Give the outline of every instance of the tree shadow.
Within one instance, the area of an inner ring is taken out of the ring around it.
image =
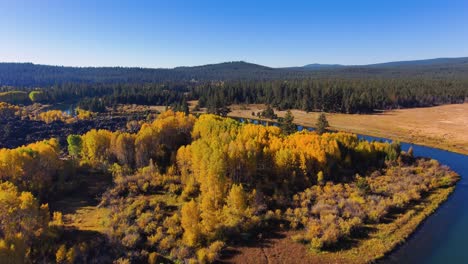
[[[62,229],[57,231],[59,234],[57,244],[66,245],[67,249],[73,247],[79,248],[80,252],[77,256],[76,263],[112,263],[115,258],[123,251],[120,246],[110,241],[109,237],[102,233],[96,231],[86,230],[81,230],[74,227],[65,227]]]
[[[331,252],[336,252],[344,250],[348,250],[352,248],[357,247],[360,241],[364,240],[369,238],[371,233],[372,233],[378,230],[374,227],[370,226],[361,226],[353,231],[349,237],[345,237],[341,239],[336,243],[330,246],[326,246],[321,250]]]
[[[60,211],[65,214],[72,214],[76,213],[78,209],[88,206],[98,206],[102,195],[112,183],[112,176],[107,174],[99,174],[88,172],[77,177],[82,177],[82,178],[78,186],[71,191],[63,193],[56,197],[53,197],[49,203],[51,211]]]
[[[239,239],[231,240],[231,246],[223,250],[219,259],[214,263],[232,263],[231,260],[235,256],[242,253],[238,248],[270,248],[274,242],[273,240],[286,238],[287,235],[281,232],[281,230],[263,229],[254,236],[250,237],[246,237]]]

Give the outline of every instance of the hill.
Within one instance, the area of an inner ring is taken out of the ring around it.
[[[302,67],[306,69],[320,69],[353,68],[393,68],[404,67],[427,66],[431,66],[435,67],[442,66],[467,66],[468,62],[468,57],[462,57],[458,58],[439,58],[418,60],[398,61],[380,63],[361,65],[354,65],[332,64],[322,64],[318,63],[308,64]]]
[[[346,67],[346,65],[336,64],[323,64],[315,63],[313,64],[308,64],[304,66],[303,67],[303,68],[310,69],[315,69],[313,70],[320,69],[324,69],[339,68]]]
[[[468,64],[468,57],[462,57],[458,58],[440,58],[420,60],[401,61],[389,62],[373,64],[365,65],[368,67],[401,67],[424,66],[436,66],[434,67],[443,66],[467,66]]]
[[[0,85],[17,86],[21,87],[28,86],[46,86],[65,83],[154,83],[170,81],[211,80],[219,80],[251,78],[255,75],[260,77],[265,76],[274,75],[277,70],[264,66],[238,61],[240,62],[229,62],[191,67],[179,67],[171,69],[165,69],[161,68],[153,69],[149,68],[109,67],[67,67],[61,66],[41,65],[29,63],[0,63]]]
[[[424,60],[393,62],[356,66],[347,66],[336,64],[310,64],[303,67],[273,68],[241,61],[233,62],[228,62],[191,67],[178,67],[170,69],[159,68],[155,69],[147,68],[109,67],[72,67],[41,65],[30,63],[0,63],[0,86],[32,87],[43,87],[66,83],[158,83],[163,82],[208,81],[247,80],[300,79],[307,78],[422,78],[468,79],[468,57],[464,58],[443,58]]]

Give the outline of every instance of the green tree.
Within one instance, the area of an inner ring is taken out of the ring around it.
[[[289,109],[286,113],[286,114],[282,121],[280,126],[283,131],[286,135],[289,135],[294,133],[297,131],[297,127],[296,126],[293,122],[294,121],[294,117],[290,110]]]
[[[32,102],[36,102],[43,101],[46,99],[44,93],[41,91],[39,91],[35,90],[37,91],[32,91],[29,93],[29,97]]]
[[[322,134],[326,132],[328,127],[329,127],[329,124],[324,113],[321,113],[318,118],[316,124],[316,130],[318,134]]]
[[[77,158],[80,154],[82,149],[82,140],[81,136],[77,135],[69,135],[67,138],[68,147],[68,151],[71,157]]]
[[[182,113],[183,111],[186,115],[190,114],[189,106],[184,96],[181,106]]]
[[[273,108],[269,105],[267,105],[267,108],[261,112],[261,115],[266,118],[272,119],[276,119],[277,117],[277,116],[274,112]]]

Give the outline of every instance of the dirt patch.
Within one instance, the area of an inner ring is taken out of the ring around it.
[[[248,241],[242,245],[235,246],[227,248],[221,259],[218,263],[234,263],[257,264],[296,263],[301,259],[300,263],[314,263],[311,257],[310,251],[302,244],[292,241],[291,236],[295,233],[292,231],[280,231],[278,232],[270,232],[264,233],[260,236]]]

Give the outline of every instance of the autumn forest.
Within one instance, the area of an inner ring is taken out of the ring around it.
[[[264,126],[209,114],[195,115],[168,110],[139,123],[139,129],[134,132],[93,129],[81,135],[70,134],[63,144],[53,138],[15,148],[0,150],[0,205],[3,213],[0,217],[0,258],[8,263],[38,262],[77,263],[153,263],[168,262],[209,263],[227,258],[233,246],[260,239],[273,230],[281,230],[290,235],[294,242],[307,248],[314,257],[323,262],[369,262],[381,257],[408,235],[424,216],[431,213],[452,191],[459,176],[437,161],[413,156],[412,150],[402,151],[398,142],[391,143],[362,140],[354,134],[340,132],[288,130],[287,124]],[[82,192],[83,186],[101,183],[106,182],[96,204],[100,214],[99,232],[83,231],[70,226],[58,202],[74,192]],[[68,119],[54,119],[53,112],[41,117],[47,122],[75,122]],[[2,109],[5,114],[19,110],[5,104]],[[92,118],[92,114],[84,111],[79,118]],[[420,204],[426,205],[421,212],[413,209]]]
[[[168,1],[66,1],[0,1],[0,212],[0,264],[420,264],[468,263],[468,27],[468,1],[267,1],[172,0]]]

